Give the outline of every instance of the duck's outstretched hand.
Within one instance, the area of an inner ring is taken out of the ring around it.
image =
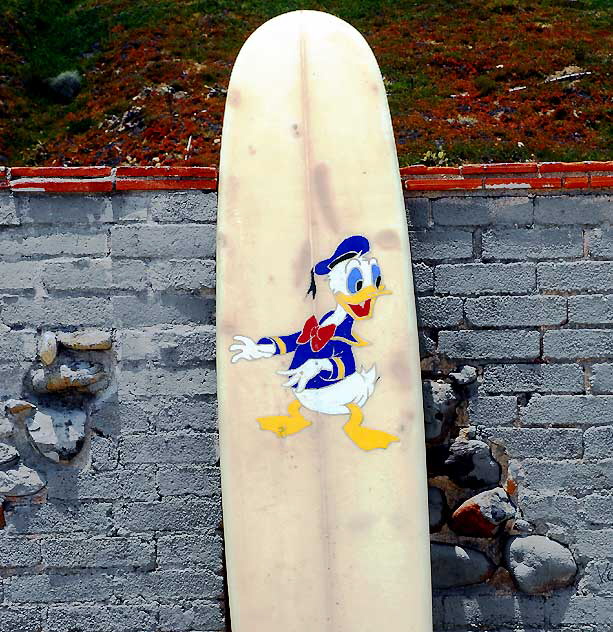
[[[289,387],[295,387],[296,392],[302,392],[305,388],[308,381],[323,371],[331,371],[333,367],[330,359],[319,359],[313,358],[306,361],[299,367],[285,371],[277,371],[278,375],[283,375],[289,378],[282,386]]]
[[[239,342],[233,344],[229,347],[229,351],[235,352],[231,359],[231,363],[235,363],[242,359],[249,360],[264,358],[268,358],[274,355],[275,351],[275,344],[258,344],[249,337],[237,335],[233,339]]]

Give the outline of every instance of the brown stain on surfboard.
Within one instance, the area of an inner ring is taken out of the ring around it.
[[[299,130],[299,125],[296,123],[294,123],[291,127],[292,131],[292,135],[297,138],[299,138],[301,135],[300,128]]]
[[[334,233],[339,234],[339,226],[336,207],[333,202],[333,197],[330,179],[330,167],[325,163],[321,162],[313,167],[312,174],[313,189],[318,203],[318,207],[325,222]]]
[[[309,241],[304,241],[301,247],[297,251],[297,256],[293,263],[295,283],[296,287],[300,287],[304,285],[306,290],[308,286],[307,283],[309,272],[312,266],[311,257],[311,249]]]
[[[376,246],[386,250],[392,250],[399,249],[401,245],[400,239],[398,233],[391,229],[387,229],[377,232],[374,238]]]

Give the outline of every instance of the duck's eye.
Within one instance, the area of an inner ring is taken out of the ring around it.
[[[382,279],[381,276],[381,272],[379,267],[377,264],[373,264],[372,269],[372,278],[377,289],[378,288],[379,288],[381,284]]]
[[[359,291],[363,286],[363,279],[361,270],[358,268],[353,268],[348,275],[347,284],[348,291],[352,294]]]

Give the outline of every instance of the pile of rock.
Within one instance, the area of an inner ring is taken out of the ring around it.
[[[577,567],[570,551],[562,545],[542,535],[533,534],[533,527],[523,516],[516,499],[517,484],[512,479],[505,463],[498,460],[487,443],[478,439],[476,429],[470,426],[466,415],[468,401],[476,395],[478,374],[474,367],[465,367],[446,376],[424,380],[423,388],[429,486],[428,492],[433,585],[439,589],[478,584],[489,580],[510,590],[518,589],[529,594],[539,594],[569,585],[576,575]]]

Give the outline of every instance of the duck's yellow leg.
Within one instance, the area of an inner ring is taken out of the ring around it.
[[[362,427],[363,414],[360,408],[354,404],[348,404],[347,406],[350,412],[350,418],[344,426],[344,430],[347,435],[357,446],[366,451],[380,448],[384,449],[388,447],[390,443],[399,441],[399,438],[383,431]]]
[[[311,422],[304,418],[299,412],[301,405],[298,400],[293,400],[288,407],[288,416],[278,415],[280,416],[270,416],[257,418],[257,420],[263,430],[268,430],[274,432],[277,436],[282,438],[299,432],[305,428],[311,425]]]

